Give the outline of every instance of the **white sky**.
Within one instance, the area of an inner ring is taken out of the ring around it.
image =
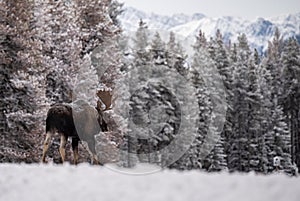
[[[155,12],[153,13],[168,15],[176,13],[184,13],[188,14],[199,13],[205,14],[205,15],[210,17],[229,16],[241,17],[247,19],[254,19],[257,17],[266,17],[277,16],[283,14],[291,14],[295,13],[300,12],[300,0],[118,0],[121,2],[125,2],[125,4],[147,12]]]

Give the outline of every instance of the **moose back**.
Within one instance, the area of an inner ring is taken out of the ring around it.
[[[95,149],[95,135],[99,134],[101,130],[102,131],[106,130],[106,126],[103,120],[101,111],[97,110],[93,107],[83,101],[79,101],[71,105],[63,104],[56,104],[51,107],[48,111],[46,121],[46,137],[44,141],[43,146],[42,162],[46,162],[46,156],[52,137],[55,133],[59,133],[60,137],[60,143],[59,152],[63,163],[65,160],[65,149],[68,138],[72,138],[73,161],[76,165],[78,162],[78,144],[80,140],[87,142],[88,150],[90,154],[92,159],[92,163],[100,164]]]

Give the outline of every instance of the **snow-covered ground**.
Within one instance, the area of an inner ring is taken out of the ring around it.
[[[65,165],[30,165],[0,164],[0,201],[50,201],[118,201],[122,200],[135,201],[146,201],[150,200],[161,201],[261,201],[300,201],[300,178],[292,178],[282,175],[258,176],[253,173],[247,174],[233,174],[231,175],[227,173],[211,174],[195,171],[185,172],[166,170],[153,174],[137,176],[121,174],[104,167],[91,166],[87,164],[82,164],[77,166]]]

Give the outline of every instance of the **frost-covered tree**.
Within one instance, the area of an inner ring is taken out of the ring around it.
[[[119,10],[121,5],[114,0],[76,0],[76,9],[79,16],[79,25],[81,37],[82,48],[81,55],[83,56],[87,53],[91,52],[96,48],[103,42],[119,33],[120,31],[119,25],[117,20],[117,16],[121,11]]]
[[[207,158],[206,160],[209,161],[210,166],[208,167],[208,171],[213,172],[218,171],[222,171],[227,170],[227,155],[225,154],[224,145],[224,141],[223,137],[221,137],[215,146],[212,152]]]
[[[195,52],[193,57],[193,61],[191,69],[190,80],[195,88],[196,98],[199,107],[197,123],[197,131],[195,134],[195,138],[188,151],[172,166],[181,169],[198,169],[203,168],[207,169],[214,166],[211,164],[226,163],[224,153],[219,152],[222,148],[223,145],[221,140],[219,146],[220,150],[215,149],[213,156],[209,155],[217,143],[220,137],[219,129],[220,123],[216,119],[220,118],[220,119],[224,118],[223,108],[226,104],[222,105],[223,101],[221,96],[225,97],[224,90],[222,83],[221,78],[218,74],[214,61],[210,57],[206,45],[198,45],[205,41],[202,37],[197,37],[194,48]],[[222,163],[215,158],[222,158]],[[208,160],[213,157],[215,160]]]
[[[72,98],[72,90],[74,83],[75,74],[78,69],[80,63],[79,56],[81,50],[80,33],[77,22],[78,22],[78,16],[76,12],[76,4],[72,1],[68,2],[63,0],[54,1],[50,0],[44,1],[36,1],[36,9],[35,13],[37,20],[37,28],[36,30],[41,44],[41,48],[43,59],[42,64],[46,69],[46,94],[48,99],[50,99],[50,104],[61,102],[71,102]]]
[[[151,58],[155,64],[166,64],[166,46],[164,42],[162,40],[159,33],[157,32],[156,32],[152,40],[150,47],[151,54]]]
[[[168,61],[168,65],[173,66],[175,62],[172,60],[177,57],[173,54],[176,52],[176,39],[175,34],[174,32],[170,32],[169,39],[166,46],[167,52]]]
[[[139,28],[137,30],[135,34],[135,38],[133,39],[134,43],[133,49],[134,63],[135,66],[147,65],[150,62],[151,58],[149,51],[148,31],[148,28],[146,24],[146,23],[141,20],[140,20],[139,24]]]
[[[228,107],[227,106],[226,118],[226,122],[224,126],[222,134],[221,134],[223,138],[228,140],[224,140],[225,152],[228,153],[228,149],[229,151],[231,145],[228,141],[232,133],[232,113],[233,105],[232,107],[233,93],[232,91],[233,89],[232,85],[233,81],[233,65],[230,64],[229,60],[230,60],[225,46],[223,37],[220,31],[221,30],[217,30],[215,37],[209,44],[210,55],[211,57],[215,62],[219,73],[220,73],[226,92],[226,103]],[[203,38],[203,37],[200,32],[199,38]],[[203,43],[206,41],[202,39]]]
[[[177,56],[175,62],[174,67],[178,72],[179,73],[183,76],[187,77],[188,73],[190,67],[188,61],[188,56],[180,42],[177,42],[176,45],[176,52],[175,52]]]
[[[211,58],[214,60],[215,60],[218,70],[221,75],[225,86],[227,90],[227,94],[230,95],[230,91],[233,77],[232,76],[232,71],[233,73],[231,66],[230,66],[228,57],[224,43],[224,40],[220,30],[217,30],[215,39],[212,41],[213,45],[214,52],[215,56]]]
[[[248,62],[250,54],[250,50],[248,44],[247,39],[245,34],[238,37],[237,54],[237,58],[235,63],[233,63],[234,67],[233,95],[233,106],[232,121],[233,125],[232,130],[232,134],[228,140],[230,147],[228,157],[228,167],[230,171],[249,171],[249,160],[250,154],[248,148],[248,143],[249,135],[248,137],[249,121],[248,117],[249,111],[249,107],[247,98],[249,85],[248,76]]]
[[[186,76],[188,72],[188,68],[189,68],[187,61],[186,61],[188,56],[184,50],[184,49],[180,43],[176,41],[175,34],[172,32],[170,32],[169,40],[167,44],[166,52],[167,56],[167,65],[171,68],[175,68],[181,75]]]
[[[0,160],[4,162],[19,162],[23,161],[32,162],[36,160],[36,152],[34,151],[35,144],[33,132],[36,127],[36,119],[34,115],[37,106],[36,95],[37,78],[34,74],[38,73],[36,51],[37,46],[33,36],[34,32],[33,3],[32,1],[14,1],[2,0],[0,3],[0,53],[0,63],[1,67],[0,74],[0,85],[1,91],[0,110],[0,121],[2,144],[0,151]]]
[[[279,100],[281,99],[281,95],[283,90],[282,85],[282,77],[281,79],[283,69],[281,60],[280,56],[283,50],[283,43],[284,43],[279,31],[277,27],[272,41],[269,41],[268,45],[267,56],[264,61],[263,64],[269,71],[271,75],[272,79],[270,83],[269,83],[271,87],[272,91],[271,92],[273,100],[274,108],[279,104]]]
[[[288,124],[291,132],[292,154],[292,161],[296,163],[299,170],[300,164],[300,121],[299,117],[300,111],[300,78],[300,50],[299,45],[295,38],[290,38],[287,43],[283,50],[281,57],[283,68],[283,76],[284,84],[283,82],[284,90],[283,97],[282,101],[284,109],[285,114],[288,120]]]
[[[233,85],[234,98],[233,107],[233,129],[234,139],[234,143],[233,147],[235,148],[228,157],[228,161],[233,161],[237,162],[230,165],[230,170],[248,171],[265,172],[267,158],[266,153],[265,141],[263,127],[260,123],[267,120],[268,117],[263,117],[263,110],[262,99],[262,91],[260,87],[259,68],[258,57],[256,53],[251,53],[248,45],[246,36],[243,34],[238,39],[237,53],[236,62],[234,62],[234,69],[235,69]]]
[[[196,51],[197,50],[201,48],[207,47],[208,43],[206,37],[205,38],[205,33],[200,30],[198,35],[196,37],[196,41],[193,47]]]
[[[261,122],[265,119],[261,116],[263,115],[262,110],[262,97],[261,90],[259,87],[259,81],[258,72],[259,70],[257,53],[255,50],[249,59],[248,64],[249,68],[248,69],[248,74],[249,86],[247,95],[249,111],[248,112],[249,125],[248,126],[248,136],[249,140],[248,149],[250,153],[249,164],[250,170],[258,172],[265,172],[264,162],[266,159],[264,154],[263,156],[264,142],[264,134],[262,130]]]
[[[291,140],[290,131],[287,125],[285,116],[284,115],[281,107],[277,105],[277,107],[273,113],[272,120],[274,121],[273,130],[274,139],[273,150],[274,157],[280,157],[281,160],[280,169],[287,173],[291,175],[293,175],[296,173],[292,164],[291,153]]]

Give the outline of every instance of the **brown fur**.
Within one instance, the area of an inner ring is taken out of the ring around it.
[[[42,162],[46,162],[46,154],[49,147],[52,135],[57,132],[61,135],[60,146],[59,150],[61,157],[63,163],[65,160],[65,148],[67,140],[70,136],[72,138],[73,160],[74,164],[78,164],[78,142],[81,140],[86,141],[88,146],[88,151],[90,152],[92,159],[92,163],[100,164],[97,158],[97,155],[95,149],[95,135],[99,134],[101,130],[100,123],[102,118],[99,114],[96,109],[90,106],[86,103],[82,101],[78,101],[73,105],[73,109],[71,106],[63,104],[57,104],[51,107],[47,113],[46,126],[46,137],[43,148]]]

